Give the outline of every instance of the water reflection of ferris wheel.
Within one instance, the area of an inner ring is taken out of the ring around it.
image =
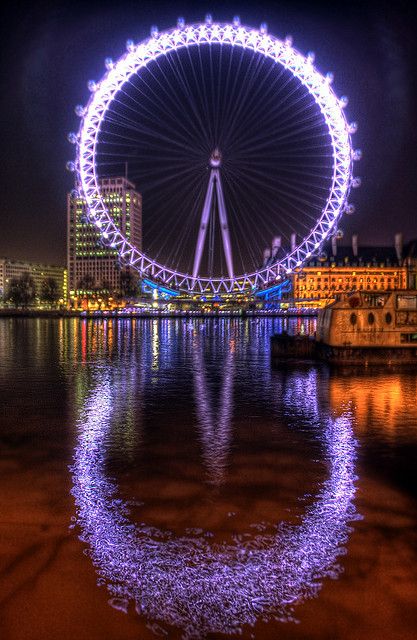
[[[138,613],[154,622],[149,626],[158,634],[167,636],[172,625],[179,627],[185,639],[204,637],[211,633],[240,634],[244,625],[253,625],[259,620],[266,622],[274,618],[284,621],[293,619],[294,607],[307,598],[316,596],[323,578],[337,576],[337,562],[351,531],[349,524],[356,517],[353,501],[355,493],[355,444],[349,412],[337,418],[328,415],[317,415],[316,408],[305,401],[305,387],[303,379],[316,391],[317,371],[301,376],[300,384],[294,386],[293,400],[299,400],[300,414],[305,411],[322,427],[320,436],[330,472],[313,502],[296,525],[280,523],[273,533],[261,532],[237,536],[233,543],[211,544],[203,529],[196,529],[196,536],[177,536],[144,523],[134,524],[129,518],[127,505],[119,496],[115,481],[107,476],[106,451],[114,419],[113,410],[125,393],[125,375],[122,367],[109,366],[100,372],[81,406],[73,469],[73,488],[82,540],[88,544],[90,557],[100,577],[100,584],[106,584],[116,607],[124,610],[133,602]]]
[[[90,82],[91,97],[86,107],[76,108],[82,119],[78,134],[69,135],[77,148],[75,167],[81,191],[87,202],[88,216],[102,234],[103,241],[118,251],[123,260],[141,273],[174,288],[195,292],[222,293],[256,289],[280,279],[318,251],[323,240],[336,231],[341,214],[352,209],[346,204],[350,188],[359,182],[352,178],[352,160],[361,156],[352,150],[351,135],[356,129],[355,123],[348,124],[344,114],[345,98],[338,99],[331,86],[332,75],[323,76],[315,69],[313,54],[303,55],[293,47],[291,39],[280,40],[268,34],[265,24],[259,31],[242,26],[237,17],[231,24],[214,23],[209,15],[204,23],[189,26],[179,19],[177,27],[161,34],[153,27],[151,38],[137,45],[128,40],[127,53],[116,62],[106,59],[107,73],[99,83]],[[122,173],[128,161],[129,175],[143,194],[143,251],[131,245],[109,214],[100,191],[100,178]],[[263,249],[276,237],[268,263],[262,265]]]

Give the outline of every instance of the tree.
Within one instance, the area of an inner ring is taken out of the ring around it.
[[[18,278],[11,278],[8,288],[7,293],[5,297],[8,302],[11,302],[14,307],[20,307],[22,304],[22,293],[20,285]]]
[[[129,270],[123,270],[120,274],[120,297],[125,299],[129,299],[137,297],[139,293],[139,282],[137,277]]]
[[[109,308],[109,303],[111,287],[109,282],[107,280],[103,280],[101,284],[101,286],[99,292],[104,302],[105,306],[105,307]]]
[[[42,281],[41,286],[40,299],[44,302],[48,303],[51,308],[56,305],[61,296],[61,293],[57,282],[53,277],[49,277]]]
[[[27,307],[35,301],[36,295],[36,286],[33,277],[28,273],[23,273],[20,277],[11,279],[8,291],[7,299],[16,307]]]
[[[95,280],[91,274],[87,273],[79,280],[77,288],[77,294],[83,294],[87,302],[87,308],[88,306],[91,295],[95,293]]]

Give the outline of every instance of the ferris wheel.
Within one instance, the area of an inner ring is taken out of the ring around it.
[[[346,97],[338,98],[332,88],[333,74],[322,75],[314,65],[314,53],[303,55],[293,47],[291,36],[281,40],[269,34],[265,24],[258,30],[244,26],[237,17],[230,23],[215,23],[209,15],[203,23],[188,25],[180,18],[175,28],[161,33],[153,26],[150,38],[138,44],[128,40],[126,53],[117,61],[106,58],[106,73],[99,82],[89,81],[90,99],[87,105],[75,107],[81,120],[79,131],[68,136],[76,146],[76,160],[66,165],[75,172],[79,195],[85,199],[87,216],[100,234],[104,244],[118,252],[121,260],[144,276],[173,289],[199,294],[219,295],[259,290],[281,281],[319,251],[324,240],[338,232],[338,222],[343,213],[352,213],[355,207],[347,202],[351,187],[359,186],[361,180],[353,177],[353,162],[361,158],[361,151],[353,149],[351,137],[358,127],[345,118]],[[102,177],[120,175],[128,162],[129,176],[143,195],[145,248],[134,246],[111,215],[100,187]],[[275,238],[266,260],[262,260],[262,247]]]

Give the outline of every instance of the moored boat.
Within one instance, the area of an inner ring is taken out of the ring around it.
[[[315,340],[309,342],[295,338],[273,336],[271,342],[271,354],[274,359],[283,358],[293,358],[302,359],[306,357],[342,364],[386,364],[417,365],[417,290],[403,290],[388,292],[354,292],[345,296],[319,311]]]

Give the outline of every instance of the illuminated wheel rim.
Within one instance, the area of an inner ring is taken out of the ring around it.
[[[137,45],[129,41],[126,53],[117,62],[107,61],[107,72],[99,83],[90,82],[91,98],[85,108],[78,107],[77,112],[82,118],[78,135],[71,140],[77,144],[77,156],[75,166],[82,196],[86,202],[87,217],[96,227],[106,245],[117,251],[123,263],[137,270],[141,276],[153,279],[172,288],[199,294],[230,294],[259,289],[279,280],[299,268],[319,250],[321,245],[337,228],[338,219],[349,207],[347,200],[352,182],[352,165],[356,155],[352,148],[351,135],[357,126],[348,124],[343,111],[347,100],[337,97],[331,86],[331,74],[324,76],[314,67],[312,54],[304,56],[293,47],[290,38],[282,41],[266,33],[266,29],[257,30],[242,26],[235,20],[233,24],[208,22],[187,26],[180,22],[177,28],[161,33],[154,29],[150,38]],[[315,225],[296,247],[281,258],[251,273],[228,277],[196,277],[160,264],[134,246],[115,224],[100,192],[96,163],[96,153],[101,125],[111,104],[122,87],[136,74],[154,60],[171,52],[186,47],[203,47],[212,44],[239,47],[250,50],[272,60],[286,69],[306,88],[318,106],[328,132],[332,148],[332,179],[326,203]]]

